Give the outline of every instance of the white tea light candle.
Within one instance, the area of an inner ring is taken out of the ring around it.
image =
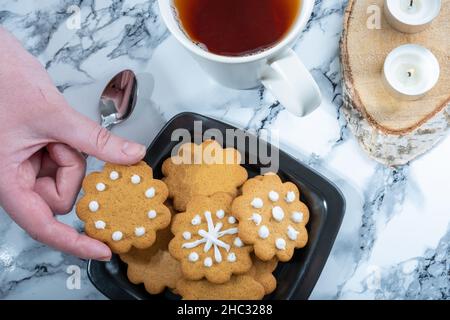
[[[386,19],[391,26],[401,32],[408,33],[416,33],[424,30],[439,14],[441,7],[441,0],[385,0],[384,9]]]
[[[440,75],[440,69],[439,62],[431,51],[419,45],[411,44],[407,44],[394,49],[386,58],[383,69],[383,79],[387,87],[397,98],[405,100],[417,100],[422,97],[436,85]]]

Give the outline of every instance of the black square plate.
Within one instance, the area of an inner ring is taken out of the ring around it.
[[[345,200],[334,184],[307,166],[299,162],[287,154],[279,150],[279,169],[278,173],[283,180],[295,183],[301,191],[302,201],[306,203],[310,210],[310,220],[307,226],[309,234],[309,241],[306,247],[296,251],[292,259],[286,263],[280,263],[274,273],[277,279],[277,289],[265,299],[289,300],[294,299],[307,299],[315,285],[318,279],[330,252],[344,215],[345,207]],[[180,299],[168,290],[158,295],[151,295],[147,293],[142,285],[135,285],[129,282],[126,275],[126,266],[116,255],[108,263],[91,260],[88,264],[88,275],[91,281],[98,290],[111,299]],[[148,149],[145,160],[154,170],[155,177],[162,178],[161,167],[164,160],[170,157],[172,150],[180,141],[172,141],[172,133],[177,129],[186,129],[194,140],[194,121],[201,121],[203,133],[209,129],[215,129],[221,132],[224,136],[227,129],[237,129],[225,123],[200,115],[192,113],[181,113],[170,120],[161,131]],[[245,158],[245,165],[250,177],[259,174],[262,166],[258,159],[257,164],[248,164],[255,155],[250,153],[247,147],[243,150],[239,147],[239,143],[235,140],[235,146]],[[259,143],[266,143],[249,134],[238,130],[248,138],[257,139]]]

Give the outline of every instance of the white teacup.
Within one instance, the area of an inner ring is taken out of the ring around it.
[[[303,30],[311,15],[314,5],[314,0],[302,0],[297,19],[289,32],[277,45],[258,53],[239,57],[218,55],[204,50],[190,40],[182,29],[176,15],[176,11],[172,0],[158,0],[161,14],[165,23],[172,34],[184,47],[188,49],[203,69],[217,81],[227,87],[238,89],[249,89],[257,87],[262,83],[280,102],[286,108],[295,115],[304,116],[316,109],[321,104],[321,95],[318,85],[294,51],[290,48]]]

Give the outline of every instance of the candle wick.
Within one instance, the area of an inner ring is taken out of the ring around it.
[[[414,0],[410,0],[409,8],[410,7],[411,9],[414,5]]]
[[[411,69],[407,71],[408,78],[410,78],[415,74],[415,70],[413,69]]]

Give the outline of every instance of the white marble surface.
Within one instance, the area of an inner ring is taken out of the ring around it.
[[[148,144],[165,120],[182,111],[193,111],[218,118],[259,134],[264,130],[279,130],[282,148],[327,176],[341,188],[347,200],[346,215],[331,254],[311,297],[315,299],[388,299],[450,299],[450,206],[447,198],[450,184],[450,137],[446,139],[430,152],[411,164],[395,169],[386,168],[370,160],[361,150],[347,129],[340,111],[341,95],[338,47],[345,1],[339,0],[316,1],[314,14],[305,31],[295,46],[295,50],[311,71],[323,92],[324,100],[319,110],[305,118],[297,118],[289,114],[265,90],[238,91],[224,88],[216,84],[203,73],[188,54],[170,37],[159,16],[156,1],[134,0],[92,0],[88,1],[54,0],[41,1],[23,0],[1,0],[0,23],[18,37],[23,43],[46,67],[56,84],[75,108],[96,119],[96,98],[108,75],[125,67],[152,73],[154,80],[154,91],[149,81],[145,92],[147,101],[139,105],[132,123],[116,129],[117,133]],[[0,299],[26,298],[83,299],[105,298],[87,281],[84,271],[85,262],[57,252],[33,241],[0,210]],[[82,281],[80,290],[67,290],[67,266],[76,264],[82,267]],[[81,7],[81,30],[67,29],[67,8],[74,3]],[[75,215],[71,213],[61,219],[80,228]],[[90,170],[99,165],[94,159],[89,161]]]

